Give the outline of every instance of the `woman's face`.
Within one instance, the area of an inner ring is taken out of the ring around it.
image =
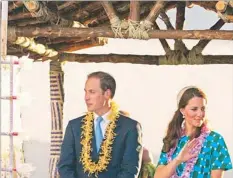
[[[180,109],[181,113],[184,115],[187,126],[194,127],[201,127],[205,120],[205,107],[206,103],[205,99],[201,97],[196,97],[196,96],[194,97],[188,101],[188,103],[185,107]]]

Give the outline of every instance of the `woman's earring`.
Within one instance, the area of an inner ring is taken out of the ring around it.
[[[111,104],[112,100],[110,98],[108,101],[108,107],[111,107]]]
[[[181,125],[181,128],[184,129],[185,129],[185,121],[184,119]],[[184,117],[184,116],[183,115],[183,117]]]

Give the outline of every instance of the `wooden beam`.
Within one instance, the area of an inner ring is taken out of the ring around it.
[[[167,39],[159,39],[160,42],[163,47],[163,48],[165,52],[165,53],[169,53],[171,50],[169,45],[166,40]],[[154,25],[155,29],[161,30],[160,29],[157,23],[155,21]]]
[[[176,19],[176,30],[182,30],[184,25],[185,17],[185,9],[186,5],[185,2],[177,2],[177,6]],[[183,42],[182,40],[175,40],[174,49],[177,50],[181,50],[183,53],[187,54],[188,50],[186,46]]]
[[[47,23],[43,21],[45,20],[39,20],[35,18],[31,18],[29,19],[23,19],[15,21],[9,21],[11,25],[20,26],[27,26],[36,25],[36,26],[45,24]]]
[[[213,55],[207,55],[202,57],[204,57],[204,64],[233,64],[233,56],[229,55],[215,55],[217,56]]]
[[[41,21],[48,22],[48,21],[59,26],[66,27],[72,27],[73,23],[73,21],[64,19],[64,18],[57,16],[59,15],[53,12],[46,6],[40,2],[35,0],[30,0],[28,1],[24,1],[25,6],[31,14],[32,17],[40,17],[39,20]]]
[[[31,51],[40,55],[49,56],[47,57],[52,57],[57,56],[58,52],[53,49],[47,47],[42,44],[39,44],[37,43],[32,39],[25,37],[18,37],[16,41],[13,43],[16,44],[22,47],[27,49],[27,50]]]
[[[217,10],[217,11],[221,12],[221,13],[226,11],[228,3],[227,1],[218,1],[215,6]]]
[[[114,63],[128,63],[133,64],[154,65],[162,65],[164,64],[159,64],[159,61],[164,60],[166,60],[166,56],[160,55],[161,56],[147,55],[137,55],[109,54],[105,54],[97,55],[99,54],[94,55],[84,54],[64,53],[59,53],[57,57],[55,58],[51,58],[39,56],[39,55],[34,53],[30,53],[29,56],[30,58],[35,59],[35,62],[42,62],[50,59],[51,60],[58,60],[61,62],[65,61],[69,62],[90,63],[101,63],[105,62]],[[233,64],[233,55],[204,55],[203,57],[204,63],[202,64]],[[29,53],[27,52],[23,53],[21,52],[19,53],[15,53],[13,54],[19,57],[20,57]],[[7,54],[10,55],[12,54]],[[43,60],[38,60],[41,59]]]
[[[102,46],[106,43],[103,41],[98,41],[98,39],[94,40],[95,39],[87,39],[89,40],[78,41],[80,42],[66,43],[67,42],[53,45],[50,45],[50,47],[55,49],[60,52],[63,51],[65,51],[70,52],[79,50],[84,49],[85,49],[98,46]]]
[[[159,15],[161,11],[161,10],[165,10],[163,9],[167,2],[163,1],[156,1],[149,14],[146,18],[145,20],[150,21],[148,22],[154,23],[154,22]]]
[[[167,28],[167,29],[171,30],[175,30],[175,29],[171,23],[169,18],[165,11],[161,11],[160,15],[162,19],[162,20],[165,24]]]
[[[216,2],[214,1],[192,1],[192,3],[199,6],[205,8],[203,9],[210,10],[216,12],[216,10],[215,6]]]
[[[73,38],[65,37],[61,37],[59,38],[40,38],[36,39],[36,42],[43,44],[49,45],[52,44],[64,43],[64,42],[68,43],[73,42],[77,42],[87,40],[79,37],[71,37]]]
[[[129,19],[131,19],[133,21],[140,21],[140,1],[135,1],[131,0],[130,3],[130,10]]]
[[[161,56],[141,55],[127,55],[109,54],[93,55],[83,54],[65,53],[61,53],[58,58],[61,61],[77,62],[82,63],[92,63],[90,62],[99,63],[105,62],[114,63],[125,63],[140,64],[155,65],[159,65],[159,60],[165,60],[166,56]],[[217,56],[209,55],[205,55],[204,57],[203,55],[204,63],[205,64],[233,64],[233,56],[227,55],[221,55]]]
[[[28,1],[23,1],[23,2],[25,6],[29,11],[29,12],[34,13],[40,10],[40,3],[38,1],[32,0],[26,0]]]
[[[113,2],[106,1],[102,1],[101,3],[109,19],[111,24],[115,23],[115,22],[120,20],[118,16],[116,15],[116,11],[115,11],[113,6],[112,3]]]
[[[70,13],[76,10],[76,9],[80,7],[81,8],[79,5],[82,1],[68,1],[63,3],[64,5],[63,7],[61,4],[61,9],[58,9],[60,15],[64,16],[68,16],[66,15],[70,16],[72,14]],[[75,20],[74,18],[73,20]]]
[[[177,6],[176,19],[176,29],[178,30],[182,30],[183,28],[184,23],[185,19],[185,9],[186,5],[185,2],[177,2]]]
[[[69,62],[89,63],[93,62],[98,63],[106,62],[115,63],[126,63],[141,64],[158,65],[159,57],[157,56],[153,56],[141,55],[143,56],[137,55],[120,55],[116,54],[98,55],[80,54],[68,53],[63,53],[59,55],[59,60],[62,61],[67,61],[67,58]]]
[[[23,1],[13,1],[10,5],[9,3],[8,11],[11,12],[15,9],[19,8],[19,7],[23,6]]]
[[[86,38],[91,37],[89,38],[102,37],[109,37],[113,38],[115,36],[110,27],[106,27],[98,28],[100,27],[90,28],[77,28],[59,27],[55,26],[39,27],[15,27],[9,26],[8,29],[8,33],[9,41],[14,39],[15,38],[20,36],[31,37],[79,37]],[[153,39],[157,38],[164,39],[214,39],[229,40],[233,40],[233,31],[227,30],[215,31],[217,30],[151,30],[149,31],[148,32],[149,38]],[[129,34],[125,34],[124,37],[127,38]]]
[[[105,22],[109,20],[105,12],[99,14],[95,17],[90,18],[84,21],[83,24],[89,26],[87,27],[101,26],[104,22],[105,24],[103,25],[109,25],[109,24]],[[129,4],[126,2],[122,2],[120,3],[115,5],[115,6],[117,10],[118,14],[121,14],[118,17],[121,19],[126,19],[128,16],[128,11],[130,8]],[[140,9],[140,14],[141,18],[147,13],[151,10],[150,9],[151,2],[147,3],[146,3],[143,1],[140,2],[141,5],[144,4]]]
[[[59,11],[64,9],[70,6],[73,6],[73,4],[77,3],[73,1],[66,1],[68,2],[64,2],[61,6],[60,4],[57,8]]]
[[[8,20],[10,21],[22,19],[32,18],[32,16],[30,12],[26,12],[24,13],[20,13],[13,15],[9,15],[9,16]]]
[[[102,6],[101,2],[97,1],[96,2],[92,2],[81,8],[73,12],[71,12],[71,15],[72,19],[80,21],[78,20],[82,20],[88,18],[91,14],[92,13],[98,11],[103,10],[103,6]]]
[[[162,11],[160,15],[162,19],[167,27],[167,29],[171,30],[175,30],[175,29],[171,23],[170,20],[165,11]],[[178,39],[175,39],[175,49],[178,50],[179,50],[178,45],[179,45],[183,52],[186,53],[188,52],[188,50],[184,43],[182,42],[184,41],[178,41]]]
[[[233,8],[233,0],[230,0],[229,2],[229,6]]]
[[[195,48],[198,49],[201,53],[207,45],[211,40],[201,40],[192,48],[195,49]],[[220,19],[209,29],[212,30],[217,30],[221,29],[221,27],[226,23],[221,19]]]
[[[233,15],[229,15],[218,13],[220,14],[218,14],[220,18],[224,20],[225,22],[229,23],[233,23]]]

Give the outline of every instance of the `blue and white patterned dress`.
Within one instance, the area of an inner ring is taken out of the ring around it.
[[[211,176],[211,170],[218,170],[216,169],[227,170],[232,169],[232,165],[229,153],[223,137],[219,134],[213,131],[211,131],[211,133],[207,136],[200,153],[197,161],[191,174],[190,173],[190,178],[210,178]],[[189,137],[188,136],[184,136],[179,139],[177,147],[172,157],[173,160],[178,154],[185,144],[189,139]],[[167,157],[166,153],[162,152],[159,160],[158,165],[166,165],[167,163]],[[177,167],[176,172],[177,170],[177,174],[179,177],[182,173],[186,164],[187,163],[182,163]]]

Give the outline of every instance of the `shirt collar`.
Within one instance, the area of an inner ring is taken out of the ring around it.
[[[108,118],[109,114],[110,116],[111,110],[108,111],[108,112],[101,116],[103,118],[104,122],[109,122],[110,120]],[[99,116],[99,114],[98,116],[95,112],[94,115],[95,122],[96,120]]]

